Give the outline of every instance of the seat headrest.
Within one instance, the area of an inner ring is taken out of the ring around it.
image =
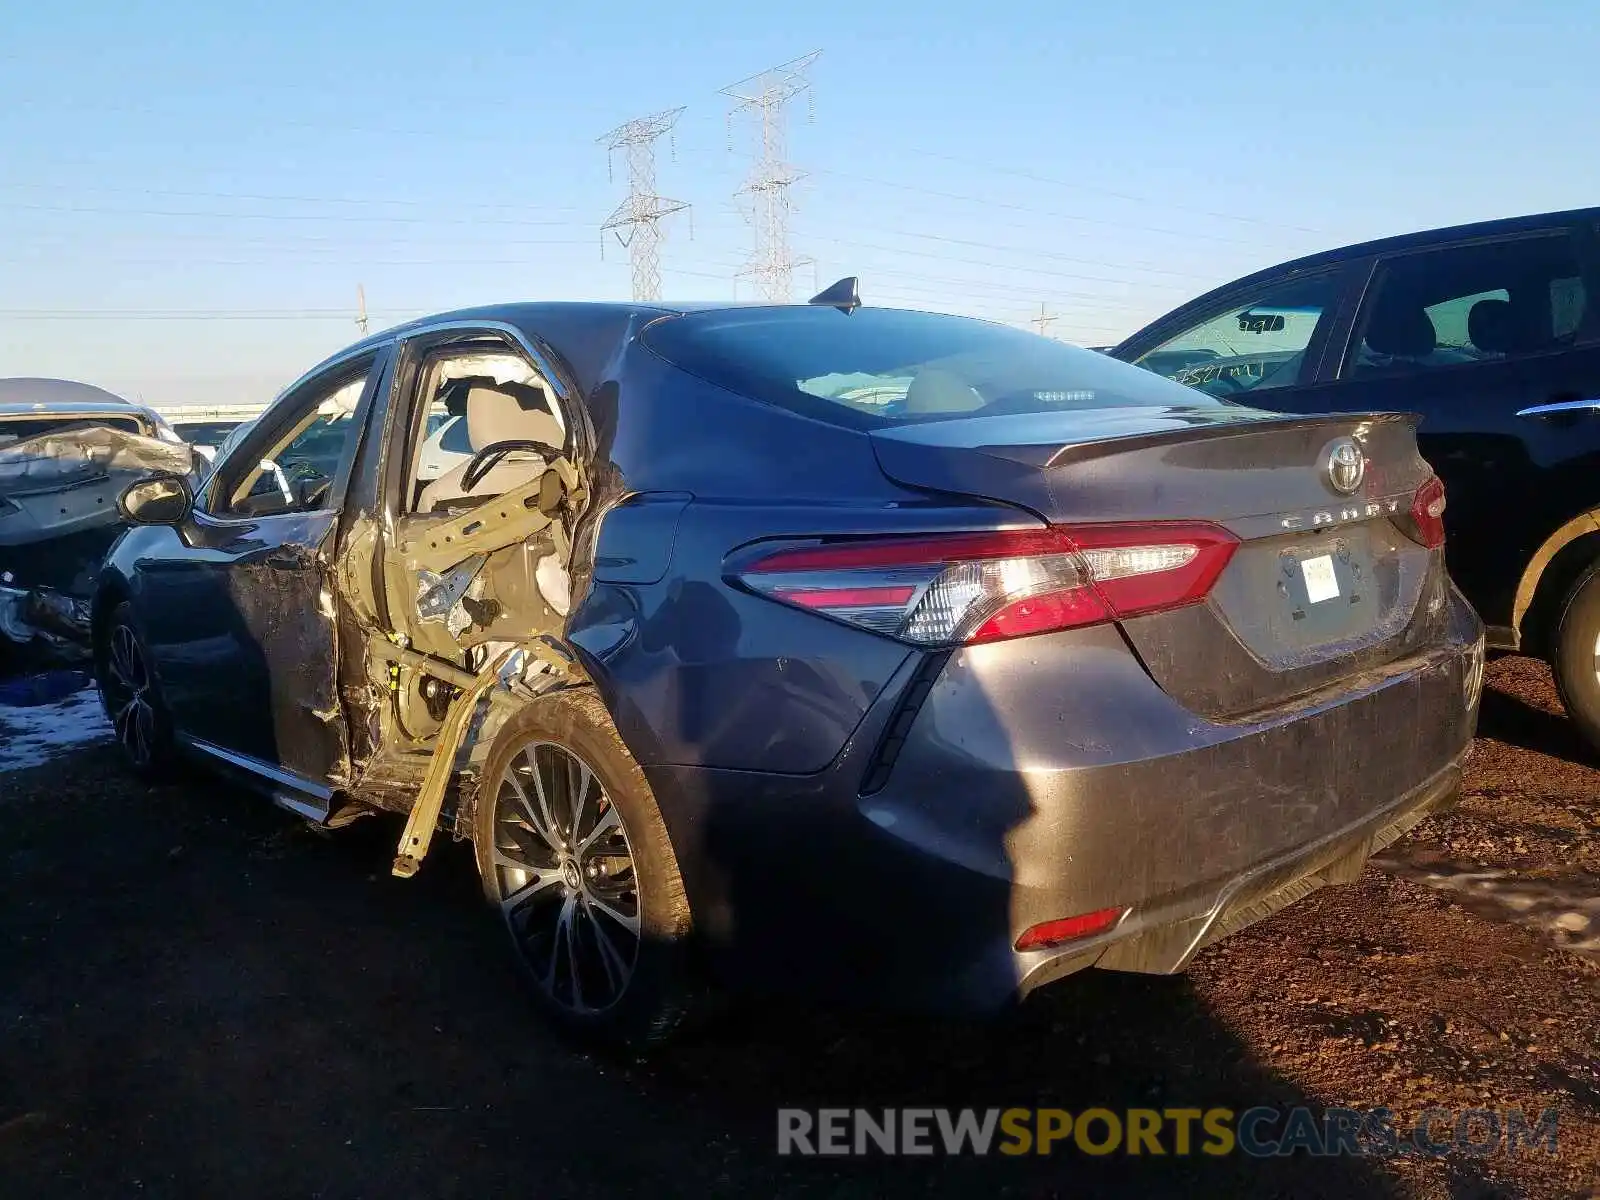
[[[1511,301],[1496,299],[1485,299],[1474,304],[1468,315],[1468,334],[1473,346],[1482,351],[1506,354],[1526,353],[1537,349],[1541,339],[1533,321]]]
[[[1420,302],[1403,297],[1385,298],[1379,301],[1365,333],[1366,344],[1373,350],[1381,354],[1408,357],[1421,357],[1429,354],[1437,347],[1437,331]]]
[[[928,368],[918,372],[911,381],[906,394],[903,410],[906,414],[928,414],[976,411],[984,406],[983,398],[969,385],[954,373],[936,368]]]
[[[468,391],[466,401],[466,418],[469,443],[475,453],[497,442],[513,440],[537,440],[559,447],[565,443],[562,428],[550,410],[547,395],[541,386],[507,383],[475,384]]]

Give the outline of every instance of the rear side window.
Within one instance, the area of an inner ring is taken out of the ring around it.
[[[1095,352],[1005,326],[962,317],[888,309],[862,308],[848,314],[829,307],[791,306],[706,311],[658,321],[647,328],[643,340],[650,349],[679,368],[731,391],[834,423],[863,428],[975,416],[1123,407],[1210,406],[1214,401]]]
[[[1345,377],[1367,377],[1518,358],[1563,349],[1574,341],[1590,302],[1570,235],[1556,234],[1425,251],[1384,262],[1358,316],[1355,337],[1343,371]]]

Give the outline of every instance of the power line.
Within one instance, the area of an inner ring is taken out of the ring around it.
[[[56,309],[52,310],[0,309],[0,316],[9,319],[70,320],[86,319],[157,320],[349,320],[350,314],[348,308],[338,309],[202,309],[180,310],[132,309]],[[424,315],[433,310],[428,307],[403,310],[385,310],[382,315],[389,317]]]
[[[96,237],[103,241],[150,243],[158,245],[218,245],[226,247],[261,248],[276,251],[306,247],[314,250],[349,247],[367,249],[397,247],[477,248],[488,249],[505,246],[540,246],[565,245],[593,247],[592,238],[458,238],[440,239],[418,238],[403,234],[375,239],[357,239],[346,236],[289,234],[278,237],[249,237],[179,231],[154,233],[124,230],[99,232]],[[81,235],[53,238],[29,237],[27,245],[46,248],[57,241],[72,249],[85,249],[85,241]]]
[[[999,263],[885,246],[880,244],[808,234],[812,240],[878,251],[891,254],[935,259],[942,262],[961,263],[1004,271],[1011,274],[1022,273],[1086,281],[1125,285],[1133,283],[1145,288],[1165,290],[1180,290],[1180,285],[1148,282],[1064,272],[1043,268]]]
[[[901,146],[901,151],[995,173],[1010,175],[1049,185],[1099,194],[1112,198],[1160,207],[1207,217],[1303,233],[1319,234],[1324,231],[1309,227],[1272,221],[1261,218],[1199,208],[1168,200],[1159,200],[1083,182],[1062,180],[1024,170],[987,163],[943,153]]]
[[[811,84],[805,73],[822,52],[815,51],[723,88],[721,93],[736,102],[729,114],[730,132],[733,118],[746,113],[753,114],[758,124],[760,152],[740,195],[746,197],[756,234],[754,253],[743,273],[754,279],[763,298],[775,302],[787,302],[793,299],[793,271],[808,260],[794,259],[789,250],[788,221],[793,205],[790,189],[803,177],[786,159],[786,105],[800,95],[811,96]]]
[[[849,269],[861,277],[864,298],[869,304],[881,292],[877,280],[905,280],[946,285],[952,290],[965,294],[986,292],[1033,299],[1044,293],[1053,300],[1074,299],[1091,301],[1103,308],[1124,308],[1135,309],[1143,307],[1120,298],[1090,291],[1070,291],[1034,284],[1009,285],[993,279],[970,279],[939,275],[931,275],[899,269],[874,266],[863,268],[853,266]],[[699,265],[731,268],[736,265],[722,260],[702,259],[696,260]]]
[[[1051,217],[1055,219],[1105,227],[1239,245],[1252,245],[1257,244],[1239,238],[1094,218],[1064,212],[902,183],[826,168],[813,168],[816,174],[830,175],[872,185],[918,194],[982,205],[989,208],[1031,213]]]
[[[1262,218],[1197,207],[1167,198],[1157,198],[1076,180],[1066,180],[1024,169],[918,147],[896,145],[898,151],[990,172],[1010,175],[1035,182],[1207,217],[1298,232],[1319,233],[1323,231],[1309,227],[1272,221]],[[364,135],[383,134],[415,139],[449,138],[457,142],[496,142],[499,135],[455,128],[426,130],[344,125],[323,121],[288,119],[273,113],[272,124],[285,128],[307,128],[319,131]],[[14,107],[20,113],[42,110],[62,112],[79,111],[103,118],[108,111],[170,118],[179,114],[151,105],[118,104],[108,109],[99,105],[89,107],[53,102],[48,106],[28,101]],[[376,203],[424,203],[410,200],[383,200]],[[562,109],[570,116],[573,109],[565,104]],[[694,151],[719,154],[725,151]],[[349,203],[367,203],[360,199]]]
[[[92,193],[171,197],[189,199],[223,199],[278,203],[433,207],[438,203],[411,198],[314,196],[278,194],[120,187],[99,184],[67,185],[22,181],[7,181],[2,187],[46,191],[80,191]],[[511,203],[470,202],[451,200],[448,206],[453,209],[514,210],[519,211],[573,212],[582,211],[576,206],[531,205]]]
[[[1234,237],[1091,217],[1023,204],[1002,201],[875,177],[833,168],[812,167],[813,173],[906,192],[1043,216],[1102,227],[1158,234],[1237,245],[1258,245],[1259,241],[1247,240]],[[1156,201],[1141,200],[1146,203],[1209,216],[1227,216]],[[703,147],[693,147],[681,151],[686,154],[719,155],[727,152]],[[1260,222],[1287,230],[1315,233],[1319,231],[1297,226],[1284,226],[1269,222]],[[998,173],[1027,174],[1010,169],[991,168]],[[1229,217],[1238,220],[1254,222],[1253,218]]]
[[[0,208],[18,211],[32,211],[193,219],[297,221],[368,223],[427,224],[579,227],[586,223],[574,220],[552,221],[483,217],[464,217],[460,218],[383,215],[341,215],[294,213],[249,213],[123,208],[75,205],[53,205],[0,201]]]
[[[882,292],[880,288],[879,295],[900,304],[912,306],[938,305],[938,311],[954,312],[989,320],[998,320],[1010,324],[1025,325],[1037,317],[1030,317],[1028,310],[1000,303],[951,303],[947,300],[932,300],[925,296]],[[1091,324],[1064,315],[1060,318],[1071,331],[1108,334],[1120,338],[1137,328],[1138,324],[1112,325]]]
[[[1073,180],[1066,180],[1028,170],[922,148],[899,145],[897,151],[1053,186],[1098,194],[1113,198],[1205,217],[1294,232],[1318,234],[1324,231],[1311,227],[1272,221],[1264,218],[1189,205],[1167,198],[1158,198]],[[498,135],[480,134],[458,128],[426,130],[344,125],[322,121],[291,120],[274,113],[271,123],[282,128],[303,128],[361,135],[384,134],[413,139],[448,138],[458,143],[495,142]],[[333,203],[427,204],[419,200],[272,196],[248,197],[239,193],[238,198],[298,200]],[[1039,211],[1059,219],[1089,221],[1104,225],[1201,238],[1207,235],[1116,223],[1017,206],[1022,211]],[[898,187],[956,199],[976,199],[817,167],[816,173],[833,174],[881,186]],[[96,117],[103,117],[108,111],[167,117],[174,115],[156,106],[120,104],[111,107],[93,106]],[[230,193],[174,192],[149,193],[158,194],[227,197]],[[14,107],[20,113],[46,108],[38,103],[24,103]],[[723,155],[727,149],[694,148],[684,152]],[[52,103],[48,108],[67,112],[78,105]],[[483,205],[482,207],[522,208],[517,204]],[[92,190],[140,190],[97,187]],[[33,184],[10,184],[27,187],[50,186]],[[454,205],[458,207],[480,207],[476,205]],[[556,211],[578,211],[571,207]]]
[[[1033,297],[1044,293],[1053,299],[1070,299],[1091,301],[1103,308],[1134,308],[1139,307],[1121,299],[1090,292],[1065,291],[1035,286],[1014,286],[984,281],[971,281],[942,276],[933,276],[890,269],[869,268],[859,272],[863,279],[864,299],[870,302],[877,290],[874,281],[881,277],[894,281],[901,280],[944,285],[958,294],[985,293],[1007,297]]]
[[[1126,270],[1135,270],[1187,279],[1204,280],[1210,276],[1147,265],[1082,258],[1034,248],[994,243],[902,230],[889,231],[895,236],[961,246],[1021,254],[1034,258],[1042,258],[1056,261]]]
[[[609,164],[612,152],[620,148],[626,151],[629,174],[629,191],[626,198],[601,225],[602,247],[605,233],[612,232],[629,251],[632,270],[632,291],[634,300],[655,300],[660,294],[660,245],[664,235],[660,224],[667,217],[690,208],[686,202],[663,198],[656,193],[654,143],[670,132],[685,109],[681,107],[625,122],[598,139],[607,148]]]

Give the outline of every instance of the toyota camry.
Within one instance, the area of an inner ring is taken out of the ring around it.
[[[805,305],[530,303],[450,313],[374,335],[313,368],[219,455],[207,479],[145,479],[121,497],[130,528],[108,558],[92,613],[100,688],[130,766],[151,775],[193,756],[254,782],[286,808],[329,826],[387,810],[403,818],[393,873],[413,876],[436,835],[466,840],[536,1000],[562,1025],[635,1044],[665,1037],[715,989],[778,991],[972,1011],[995,1009],[1080,968],[1176,973],[1204,946],[1323,885],[1352,879],[1372,853],[1455,796],[1482,680],[1481,626],[1443,569],[1444,495],[1404,415],[1279,416],[1212,397],[1088,350],[970,318],[861,306],[849,280]],[[425,453],[431,432],[460,428],[460,455]]]

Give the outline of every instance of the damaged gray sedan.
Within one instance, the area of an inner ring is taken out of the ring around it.
[[[88,657],[90,603],[104,556],[121,529],[117,497],[130,483],[157,474],[192,474],[195,463],[189,448],[157,414],[89,385],[54,379],[0,379],[0,662],[16,657],[24,666]]]
[[[111,554],[93,610],[100,688],[130,764],[156,773],[186,750],[258,783],[289,809],[332,826],[380,809],[405,816],[393,873],[414,875],[437,833],[467,840],[538,1002],[564,1025],[637,1043],[666,1036],[714,985],[969,1010],[994,1009],[1082,967],[1174,973],[1202,947],[1324,884],[1351,880],[1371,854],[1456,795],[1482,681],[1481,626],[1443,571],[1443,496],[1404,415],[1280,416],[1212,399],[1101,355],[969,318],[860,307],[847,284],[806,305],[525,304],[447,314],[372,337],[313,369],[225,451],[198,492],[178,476],[135,484],[121,499],[132,528]],[[447,427],[465,431],[459,452],[434,437]]]

